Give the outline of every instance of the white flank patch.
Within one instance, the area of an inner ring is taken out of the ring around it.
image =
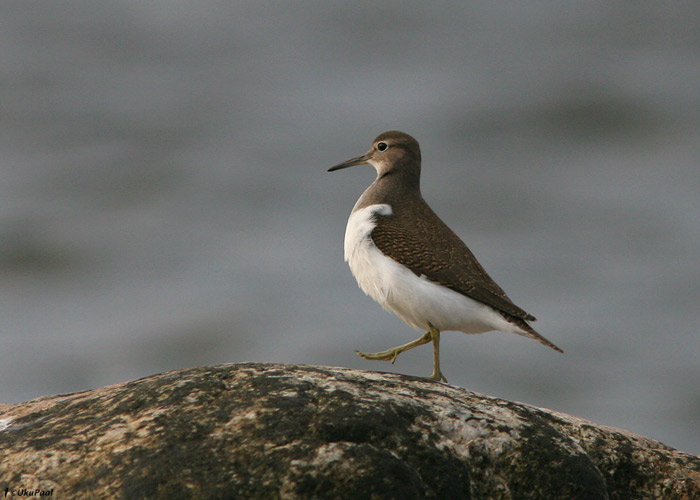
[[[413,328],[429,330],[429,322],[441,331],[460,331],[466,333],[478,333],[493,330],[523,334],[521,329],[505,320],[500,314],[490,307],[428,280],[425,276],[418,277],[410,270],[380,252],[371,241],[370,234],[376,224],[374,220],[375,215],[383,216],[392,215],[392,207],[387,204],[376,204],[354,211],[349,218],[346,229],[344,247],[345,258],[361,289],[376,301],[385,309],[394,313]]]

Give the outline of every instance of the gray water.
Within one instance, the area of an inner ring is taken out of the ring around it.
[[[402,355],[394,365],[361,360],[353,350],[382,350],[419,336],[360,292],[342,259],[343,231],[350,208],[375,175],[369,166],[328,174],[325,168],[366,151],[375,135],[393,128],[413,134],[423,146],[423,196],[468,245],[515,302],[539,318],[537,329],[567,352],[563,356],[528,339],[496,332],[475,336],[443,335],[443,371],[453,385],[546,407],[648,435],[687,452],[700,453],[700,164],[700,9],[697,2],[648,3],[641,7],[632,2],[452,2],[409,6],[402,2],[103,2],[3,2],[0,42],[0,402],[16,402],[48,394],[84,390],[168,370],[213,363],[251,361],[319,364],[427,375],[432,367],[429,346]]]

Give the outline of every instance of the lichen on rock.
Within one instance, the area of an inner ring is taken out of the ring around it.
[[[117,498],[366,499],[632,499],[647,498],[688,500],[700,498],[700,459],[644,437],[555,412],[499,399],[414,377],[326,367],[245,363],[181,370],[81,393],[48,397],[0,408],[0,484],[2,488],[32,487],[55,491],[56,498]]]

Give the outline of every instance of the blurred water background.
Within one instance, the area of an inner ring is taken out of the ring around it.
[[[0,402],[9,403],[49,394],[83,390],[177,368],[214,363],[251,361],[319,364],[427,375],[432,367],[429,346],[403,354],[394,365],[364,361],[353,350],[377,351],[419,336],[360,292],[342,258],[343,230],[352,205],[375,175],[370,166],[329,174],[327,167],[366,151],[375,135],[394,128],[413,134],[423,146],[423,196],[468,245],[515,302],[539,318],[538,329],[567,352],[562,356],[528,339],[496,332],[468,337],[454,332],[443,336],[443,370],[453,385],[558,410],[647,435],[688,452],[700,454],[700,4],[694,2],[394,2],[63,1],[59,2],[3,2],[0,47]]]

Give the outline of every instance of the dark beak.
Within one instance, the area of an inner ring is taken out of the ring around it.
[[[369,152],[367,154],[351,159],[339,164],[332,167],[328,169],[328,172],[331,172],[342,169],[358,165],[367,164],[368,162]]]

